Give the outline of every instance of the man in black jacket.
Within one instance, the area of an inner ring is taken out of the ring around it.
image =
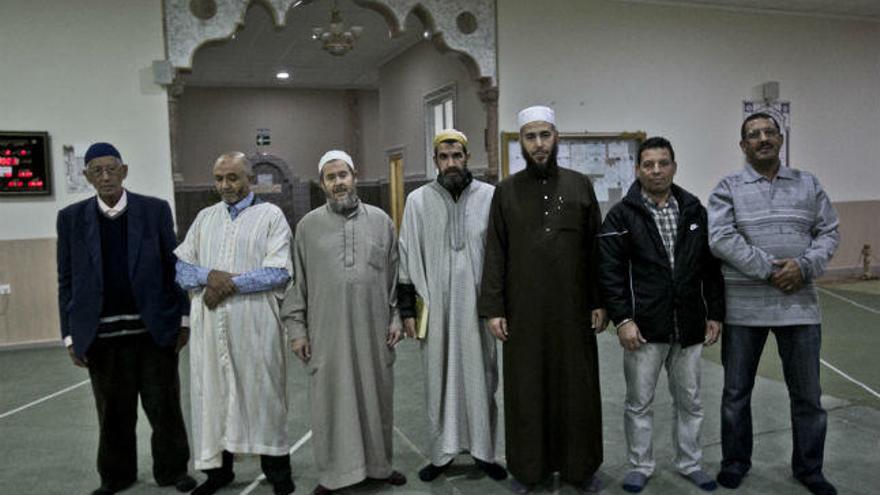
[[[718,485],[702,470],[699,434],[703,415],[700,397],[700,359],[703,345],[711,345],[718,339],[724,315],[723,283],[719,264],[708,248],[706,211],[697,198],[672,182],[677,168],[671,143],[662,137],[652,137],[640,146],[635,170],[637,178],[624,198],[608,212],[599,235],[600,282],[610,318],[616,325],[620,342],[624,349],[624,372],[627,385],[624,419],[629,461],[633,467],[623,480],[623,489],[635,493],[642,491],[655,466],[652,451],[652,402],[660,369],[665,365],[674,409],[673,439],[676,445],[676,467],[679,473],[704,490],[712,492]]]

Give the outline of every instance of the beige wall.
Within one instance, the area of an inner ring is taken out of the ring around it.
[[[367,165],[359,170],[360,178],[368,180],[373,180],[387,177],[387,166],[381,140],[381,129],[382,123],[379,117],[380,105],[379,91],[361,91],[359,95],[359,103],[361,131],[361,159],[366,161]]]
[[[346,149],[346,127],[349,121],[344,91],[255,88],[210,88],[188,87],[180,98],[179,108],[180,128],[178,156],[185,185],[211,185],[211,165],[219,154],[229,150],[239,150],[249,153],[257,151],[255,139],[258,128],[268,128],[271,132],[271,145],[259,149],[285,160],[299,178],[311,179],[316,176],[318,160],[323,153],[332,148]],[[377,95],[376,91],[358,91],[358,111],[362,129],[357,130],[362,137],[359,152],[362,161],[356,165],[362,173],[368,173],[382,164],[374,129],[362,128],[376,126],[378,113]]]
[[[380,68],[380,110],[382,141],[385,149],[401,147],[405,148],[405,174],[414,176],[426,174],[425,103],[426,95],[453,82],[456,87],[455,126],[469,137],[469,150],[472,156],[470,166],[475,169],[484,169],[486,165],[484,130],[486,126],[486,115],[484,106],[479,99],[479,84],[471,79],[465,67],[455,54],[441,54],[430,42],[421,42]]]
[[[59,318],[57,307],[57,278],[55,266],[55,239],[29,239],[31,240],[0,241],[0,283],[11,284],[12,293],[0,295],[0,347],[10,344],[29,343],[45,341],[60,341]]]

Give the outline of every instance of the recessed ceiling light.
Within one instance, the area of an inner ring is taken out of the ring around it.
[[[276,78],[280,80],[286,80],[290,78],[290,73],[286,71],[280,71],[276,74]]]
[[[431,38],[431,31],[429,30],[425,30],[423,33],[423,38],[426,39],[426,40]]]

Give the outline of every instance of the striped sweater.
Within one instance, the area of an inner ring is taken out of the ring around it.
[[[818,297],[812,281],[821,275],[839,244],[838,221],[836,211],[814,175],[782,166],[771,183],[748,164],[742,170],[724,177],[710,195],[708,203],[709,241],[712,253],[722,261],[727,308],[726,323],[747,326],[771,326],[819,324],[821,320]],[[772,286],[768,280],[774,270],[773,260],[796,259],[806,283],[802,290],[787,295]]]

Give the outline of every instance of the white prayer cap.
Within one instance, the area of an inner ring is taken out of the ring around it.
[[[329,162],[336,160],[340,160],[344,162],[353,170],[355,169],[351,156],[347,153],[343,151],[339,150],[330,150],[323,155],[319,161],[318,171],[320,175],[322,172],[323,166]]]
[[[547,106],[537,105],[539,106],[531,106],[520,111],[518,115],[518,125],[520,129],[525,125],[532,122],[541,121],[549,123],[555,126],[555,111]]]

